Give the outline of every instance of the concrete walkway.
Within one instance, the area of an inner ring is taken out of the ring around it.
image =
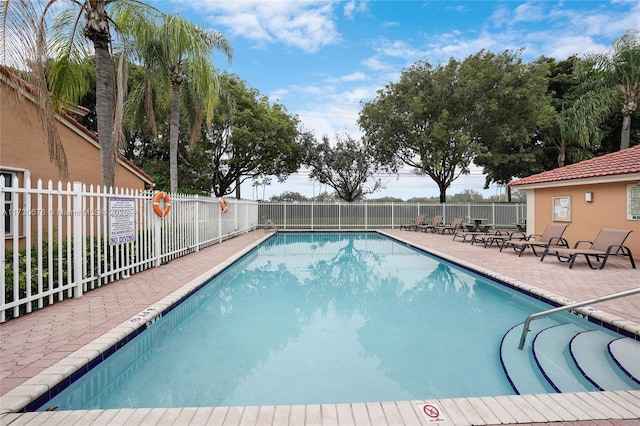
[[[79,299],[70,299],[25,316],[0,325],[0,395],[3,395],[0,409],[6,413],[8,407],[15,406],[17,391],[29,380],[91,342],[129,320],[137,314],[173,294],[189,282],[204,282],[268,235],[261,229],[225,241],[208,248],[87,293]],[[578,261],[573,269],[551,257],[542,262],[528,251],[520,258],[512,251],[501,252],[495,247],[484,248],[480,245],[453,241],[451,236],[409,231],[384,230],[389,235],[447,258],[451,258],[466,266],[526,288],[535,288],[542,294],[565,303],[584,300],[640,286],[640,269],[631,269],[628,260],[611,259],[604,270],[590,270],[584,261]],[[507,416],[507,422],[494,415],[501,423],[528,423],[558,421],[590,421],[594,424],[622,424],[629,419],[640,418],[640,391],[605,397],[607,401],[614,401],[619,410],[602,410],[599,414],[560,416]],[[640,294],[598,304],[592,315],[630,332],[640,335]],[[14,420],[16,425],[30,423],[38,413],[7,414],[0,420],[4,424]],[[350,421],[338,422],[324,421],[321,415],[319,424],[359,424],[353,415],[356,404],[350,404]],[[427,424],[427,420],[413,413],[402,421],[407,424],[414,424],[406,419],[415,419],[415,424]],[[254,421],[250,424],[277,424],[275,414],[279,410],[274,409],[269,422]],[[368,424],[376,424],[367,404],[361,404],[367,412]],[[152,414],[144,423],[162,423],[162,413],[154,422]],[[66,424],[94,424],[87,418]],[[245,424],[239,416],[237,422],[227,420],[219,424]],[[387,419],[385,424],[393,424],[383,407],[382,417]],[[599,423],[600,419],[618,419],[613,423]],[[294,424],[288,409],[287,424]],[[393,410],[403,413],[397,402]],[[467,424],[492,424],[473,421]],[[134,425],[134,415],[128,421]],[[307,419],[303,423],[318,423]],[[456,416],[449,414],[449,421]],[[118,410],[95,410],[113,412]],[[103,414],[94,414],[96,419]]]

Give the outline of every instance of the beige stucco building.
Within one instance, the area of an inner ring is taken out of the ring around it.
[[[20,98],[15,93],[17,89],[7,77],[8,71],[4,68],[0,68],[0,168],[2,172],[15,174],[21,182],[26,173],[34,183],[40,178],[45,182],[49,180],[56,182],[63,179],[56,166],[50,162],[44,134],[33,95],[23,89]],[[80,181],[88,185],[101,185],[100,155],[98,137],[82,126],[68,114],[63,113],[58,116],[58,128],[68,163],[68,182]],[[116,170],[115,187],[143,189],[153,186],[153,178],[122,156],[120,156]]]
[[[6,67],[0,67],[0,177],[6,186],[14,186],[23,187],[26,181],[30,179],[32,189],[36,187],[38,180],[42,180],[42,185],[45,189],[51,180],[56,188],[59,181],[63,181],[63,188],[69,182],[81,182],[87,185],[100,186],[102,180],[98,137],[81,125],[70,115],[64,112],[57,115],[57,127],[68,163],[68,175],[65,179],[55,165],[51,163],[36,101],[29,86],[18,87]],[[150,176],[124,157],[120,155],[116,168],[115,187],[141,190],[153,188],[154,181]],[[4,207],[5,237],[12,233],[24,238],[23,224],[18,215],[9,213],[23,207],[23,198],[7,192],[4,196]]]
[[[609,228],[624,229],[633,231],[625,242],[626,246],[630,248],[636,260],[640,255],[640,145],[627,149],[510,182],[510,188],[527,191],[527,233],[542,233],[547,224],[554,221],[570,223],[564,235],[572,248],[577,240],[593,240],[601,228]]]

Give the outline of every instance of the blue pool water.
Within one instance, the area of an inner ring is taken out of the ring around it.
[[[506,395],[514,393],[500,365],[499,345],[504,333],[531,313],[551,306],[485,278],[376,233],[278,233],[205,285],[194,294],[42,407],[58,406],[60,410],[71,409],[270,405],[356,402]]]

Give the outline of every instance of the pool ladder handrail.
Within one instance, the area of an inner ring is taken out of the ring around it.
[[[276,234],[278,233],[278,229],[273,220],[269,219],[268,218],[265,222],[264,228],[265,232],[266,233],[268,229],[274,229],[274,230]]]
[[[532,320],[546,316],[551,314],[601,302],[628,296],[633,294],[640,293],[640,287],[637,288],[615,293],[584,301],[562,306],[532,314],[525,319],[523,329],[520,340],[518,349],[523,350],[528,331],[530,331],[529,326]]]

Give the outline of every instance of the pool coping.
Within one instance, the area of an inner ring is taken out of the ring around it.
[[[291,424],[307,424],[311,423],[334,424],[330,419],[340,417],[372,421],[386,419],[387,424],[393,424],[392,418],[425,424],[435,422],[441,423],[455,420],[454,424],[522,423],[557,421],[598,420],[609,418],[630,419],[640,418],[640,391],[588,392],[574,394],[559,394],[443,399],[419,401],[376,402],[357,404],[330,404],[281,407],[213,407],[193,410],[219,415],[221,410],[225,412],[221,424],[239,424],[230,419],[251,416],[283,416],[285,410],[290,423],[292,416],[299,421],[302,411],[304,422]],[[222,262],[147,308],[0,397],[0,417],[3,421],[35,421],[38,416],[56,418],[83,416],[117,416],[124,412],[132,415],[171,416],[180,414],[185,409],[130,409],[35,412],[21,412],[27,407],[51,392],[56,393],[61,385],[106,358],[207,282],[274,234],[267,233]],[[449,261],[460,266],[501,281],[514,288],[559,305],[569,304],[573,301],[483,268],[471,263],[452,258],[431,248],[427,249],[382,230],[372,231]],[[594,309],[586,307],[578,309],[580,313],[613,330],[621,330],[640,338],[640,324]],[[436,407],[442,418],[430,418],[423,412],[426,404]],[[315,232],[331,232],[331,230],[318,230]],[[598,406],[600,410],[588,407]],[[515,416],[518,411],[523,414]]]

